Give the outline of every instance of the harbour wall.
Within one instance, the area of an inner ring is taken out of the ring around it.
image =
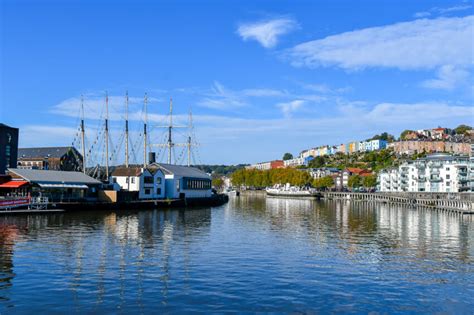
[[[416,207],[426,207],[439,210],[462,213],[465,214],[474,214],[474,193],[440,193],[418,192],[388,192],[366,193],[342,192],[322,192],[321,194],[323,198],[331,200],[332,199],[338,199],[356,201],[373,201],[377,202],[401,204]]]

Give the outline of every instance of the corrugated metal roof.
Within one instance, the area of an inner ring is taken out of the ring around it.
[[[44,158],[48,157],[55,158],[60,158],[66,154],[71,150],[78,151],[73,147],[70,146],[66,147],[47,147],[25,148],[18,148],[18,159],[27,158]],[[76,154],[80,154],[77,151]]]
[[[101,184],[101,182],[95,179],[80,172],[55,171],[49,170],[22,169],[15,169],[9,168],[8,171],[17,175],[30,182],[35,183],[59,183],[66,184],[64,183],[77,184]]]
[[[154,163],[148,166],[151,168],[152,167],[157,167],[161,169],[162,169],[165,174],[172,174],[177,176],[197,178],[201,178],[210,179],[210,176],[206,173],[196,168],[192,167],[178,165],[174,165],[161,163]]]

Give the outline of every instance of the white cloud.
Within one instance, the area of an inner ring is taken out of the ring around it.
[[[459,84],[463,84],[469,76],[469,72],[464,69],[455,67],[451,65],[445,65],[440,68],[437,73],[437,78],[429,80],[422,82],[422,86],[427,88],[448,90],[452,90]]]
[[[230,90],[226,88],[219,82],[215,81],[211,89],[211,93],[208,93],[208,96],[196,103],[200,106],[214,109],[223,110],[229,110],[247,106],[247,104],[241,97],[237,92]]]
[[[335,66],[345,69],[355,70],[370,67],[377,67],[407,69],[429,69],[439,67],[448,64],[455,66],[471,66],[473,62],[473,49],[472,40],[474,16],[458,18],[452,18],[424,19],[378,27],[367,28],[339,34],[303,43],[296,46],[287,51],[285,55],[293,65],[310,67],[327,66]]]
[[[285,117],[291,117],[291,114],[296,111],[298,110],[304,105],[305,101],[303,100],[293,100],[293,101],[281,103],[277,104],[277,107],[280,108]]]
[[[97,120],[105,118],[105,95],[101,96],[93,95],[84,95],[84,115],[86,119]],[[69,117],[78,118],[80,117],[81,97],[71,97],[53,106],[50,112],[56,114]],[[109,112],[109,120],[123,120],[125,116],[125,96],[110,95],[108,98]],[[129,119],[131,120],[138,119],[136,120],[142,119],[136,115],[140,113],[143,105],[144,99],[143,97],[135,97],[129,96]],[[161,101],[157,99],[149,96],[148,101],[149,103]]]
[[[245,96],[260,97],[272,97],[283,96],[288,95],[286,91],[277,90],[273,89],[246,89],[242,91]]]
[[[238,35],[241,36],[244,41],[251,40],[255,40],[259,42],[263,47],[267,48],[271,48],[275,46],[278,42],[279,37],[292,31],[298,28],[297,22],[292,19],[286,18],[280,18],[278,19],[268,20],[252,23],[248,23],[242,24],[238,27],[237,32]]]
[[[414,17],[418,18],[432,16],[430,15],[435,15],[439,14],[440,15],[447,14],[455,12],[464,11],[469,9],[473,7],[470,5],[464,4],[466,5],[459,5],[451,7],[444,8],[438,7],[431,8],[430,10],[421,12],[414,13]]]

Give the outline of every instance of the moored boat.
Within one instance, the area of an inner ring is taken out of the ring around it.
[[[320,195],[318,191],[313,188],[309,188],[303,187],[305,188],[291,186],[287,184],[283,186],[277,185],[271,188],[267,188],[266,191],[267,196],[279,197],[296,198],[319,198]]]

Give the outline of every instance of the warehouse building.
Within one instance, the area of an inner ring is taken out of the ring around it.
[[[82,171],[83,156],[73,147],[37,147],[33,148],[22,148],[18,149],[18,168],[25,169],[54,170],[63,171]]]

